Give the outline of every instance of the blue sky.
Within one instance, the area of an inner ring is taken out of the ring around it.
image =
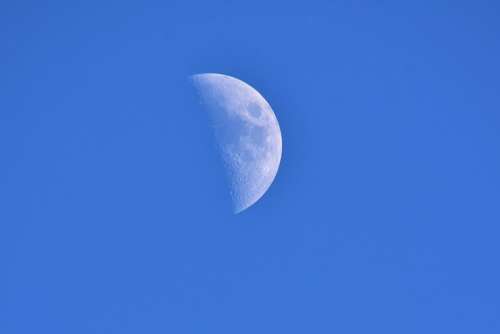
[[[224,2],[112,1],[106,2],[20,1],[0,4],[0,88],[0,333],[498,333],[500,329],[499,211],[500,189],[500,46],[498,42],[500,5],[493,1],[345,1],[304,4],[285,2]],[[273,107],[283,132],[283,158],[275,183],[258,203],[240,215],[233,215],[223,173],[206,116],[197,107],[187,76],[201,72],[218,72],[240,78],[257,89]]]

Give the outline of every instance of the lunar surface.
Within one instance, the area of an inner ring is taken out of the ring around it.
[[[198,93],[203,107],[209,113],[215,132],[216,138],[228,177],[230,192],[233,204],[233,213],[238,213],[248,208],[261,198],[270,186],[276,176],[280,163],[282,152],[282,138],[278,122],[275,115],[267,101],[252,87],[240,80],[226,75],[210,73],[192,75],[191,79]]]

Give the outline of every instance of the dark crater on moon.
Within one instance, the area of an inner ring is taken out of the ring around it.
[[[256,118],[260,118],[260,117],[262,113],[261,107],[256,103],[250,103],[247,108],[247,110],[251,116],[255,117]]]

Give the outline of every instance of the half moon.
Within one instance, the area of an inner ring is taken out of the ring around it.
[[[261,198],[268,189],[276,176],[280,163],[282,152],[282,138],[278,122],[274,113],[267,101],[251,86],[242,81],[230,76],[212,73],[195,74],[191,78],[194,85],[198,92],[202,104],[209,113],[215,131],[215,135],[227,174],[234,213],[238,213],[248,208]]]

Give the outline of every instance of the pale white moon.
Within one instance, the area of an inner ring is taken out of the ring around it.
[[[248,208],[261,198],[268,189],[276,176],[280,163],[282,152],[282,138],[278,122],[274,113],[267,101],[252,87],[240,80],[226,75],[211,73],[195,74],[191,78],[194,85],[198,92],[203,106],[208,111],[214,127],[215,134],[228,177],[234,212],[238,213]]]

